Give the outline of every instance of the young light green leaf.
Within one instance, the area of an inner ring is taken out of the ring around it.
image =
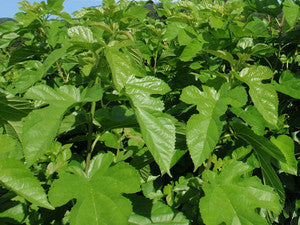
[[[44,190],[41,186],[37,178],[35,178],[28,168],[20,161],[15,159],[7,158],[5,159],[1,159],[0,168],[0,182],[7,188],[13,191],[27,200],[41,207],[49,209],[54,209],[49,203],[46,195]]]
[[[126,11],[126,15],[132,17],[137,18],[141,21],[143,21],[147,15],[147,14],[149,11],[150,10],[142,6],[134,5],[132,7],[128,7],[130,8]]]
[[[290,96],[296,99],[300,99],[300,77],[288,70],[285,70],[280,76],[279,81],[279,85],[276,81],[272,81],[272,84],[275,86],[276,90],[282,93]]]
[[[50,202],[56,207],[64,205],[69,201],[75,198],[77,201],[70,213],[70,225],[76,225],[85,224],[88,220],[90,225],[110,224],[114,225],[127,224],[132,208],[130,201],[121,194],[124,193],[134,193],[140,191],[140,177],[137,170],[126,163],[122,162],[112,165],[114,157],[109,153],[95,158],[91,165],[93,168],[90,169],[87,176],[83,173],[77,174],[67,172],[61,175],[59,179],[55,180],[50,188],[49,195]]]
[[[297,161],[295,157],[294,148],[294,143],[292,139],[288,136],[284,135],[281,135],[276,138],[275,137],[271,137],[271,142],[279,148],[285,156],[285,157],[287,160],[287,162],[286,163],[280,162],[281,169],[285,172],[290,174],[297,175]]]
[[[262,115],[266,121],[275,126],[277,126],[278,116],[278,99],[277,94],[273,85],[269,84],[264,84],[260,81],[267,79],[270,79],[273,75],[273,73],[269,67],[261,66],[252,66],[243,69],[240,73],[236,75],[238,79],[246,83],[250,88],[249,93],[253,102],[255,106]]]
[[[254,225],[259,224],[269,224],[266,220],[257,213],[257,208],[263,208],[271,211],[278,216],[282,209],[282,207],[279,201],[279,197],[270,186],[262,185],[259,178],[254,176],[252,177],[243,177],[241,176],[252,170],[250,166],[241,162],[233,161],[224,166],[220,174],[210,171],[205,171],[202,178],[207,181],[203,186],[205,196],[200,199],[200,212],[205,224],[210,225],[218,225],[223,223],[230,224],[250,224]]]
[[[59,89],[55,90],[50,87],[46,85],[38,85],[31,88],[26,92],[25,96],[26,98],[45,102],[45,103],[54,104],[62,107],[67,105],[67,107],[68,107],[76,102],[80,101],[80,92],[76,87],[72,86],[61,86]]]

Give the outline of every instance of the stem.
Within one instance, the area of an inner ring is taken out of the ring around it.
[[[87,115],[88,123],[88,133],[87,148],[87,152],[88,152],[86,157],[86,161],[85,170],[83,170],[87,173],[89,169],[91,157],[92,155],[92,147],[91,149],[92,141],[92,132],[91,115],[89,114]]]
[[[132,41],[134,41],[134,39],[130,32],[126,31],[118,31],[117,33],[126,35],[128,38],[129,39]]]
[[[155,55],[154,62],[154,74],[156,74],[157,58],[158,52],[157,50]]]
[[[107,31],[111,34],[113,35],[114,33],[112,29],[111,31],[111,29],[108,25],[101,23],[92,23],[91,26],[96,26],[101,28]]]
[[[87,149],[87,153],[88,151],[86,158],[86,163],[84,171],[87,173],[89,169],[90,165],[90,162],[93,150],[93,144],[95,145],[93,142],[92,144],[93,126],[93,120],[96,106],[96,102],[92,102],[91,107],[91,109],[89,113],[87,114],[86,115],[88,122],[88,132]],[[95,140],[99,141],[97,139],[97,138]]]
[[[211,166],[212,160],[212,155],[210,154],[205,167],[205,170],[209,170]]]
[[[282,34],[282,30],[284,23],[284,15],[283,13],[279,27],[278,42],[278,49],[277,58],[278,56],[277,62],[275,66],[275,70],[276,68],[277,70],[278,64],[280,61],[279,57],[280,57],[281,52],[281,48]]]
[[[284,23],[284,18],[285,20],[284,15],[284,13],[281,19],[279,30],[279,35],[278,33],[279,38],[278,36],[278,43],[279,53],[280,55],[281,48],[281,44],[282,34],[282,30]]]
[[[58,70],[58,74],[62,79],[65,84],[67,82],[63,75],[63,73],[59,64],[58,63],[57,61],[56,63]]]

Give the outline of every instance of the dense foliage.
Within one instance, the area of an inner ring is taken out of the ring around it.
[[[205,224],[209,225],[228,224],[299,224],[300,206],[298,177],[300,112],[297,102],[300,97],[300,38],[300,1],[285,0],[279,3],[275,0],[198,0],[173,2],[165,0],[159,5],[143,2],[105,0],[102,7],[86,8],[75,13],[72,17],[63,11],[63,0],[50,0],[32,5],[27,1],[20,2],[22,12],[16,14],[14,20],[0,25],[0,197],[0,224],[67,224],[76,225],[117,224]]]

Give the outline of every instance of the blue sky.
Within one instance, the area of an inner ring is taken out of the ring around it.
[[[96,5],[101,5],[102,1],[103,0],[65,0],[64,6],[65,6],[64,12],[65,11],[71,13],[77,10],[79,10],[83,7],[95,6]],[[16,4],[22,0],[0,0],[0,17],[13,17],[15,13],[19,12],[19,6],[20,5]],[[29,0],[31,3],[35,1],[37,2],[41,2],[41,0]],[[47,2],[47,0],[43,0],[46,2]]]

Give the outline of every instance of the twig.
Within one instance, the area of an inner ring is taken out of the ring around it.
[[[65,83],[68,81],[64,78],[63,73],[59,64],[58,63],[57,61],[56,63],[58,70],[58,74],[62,79],[64,83]]]

